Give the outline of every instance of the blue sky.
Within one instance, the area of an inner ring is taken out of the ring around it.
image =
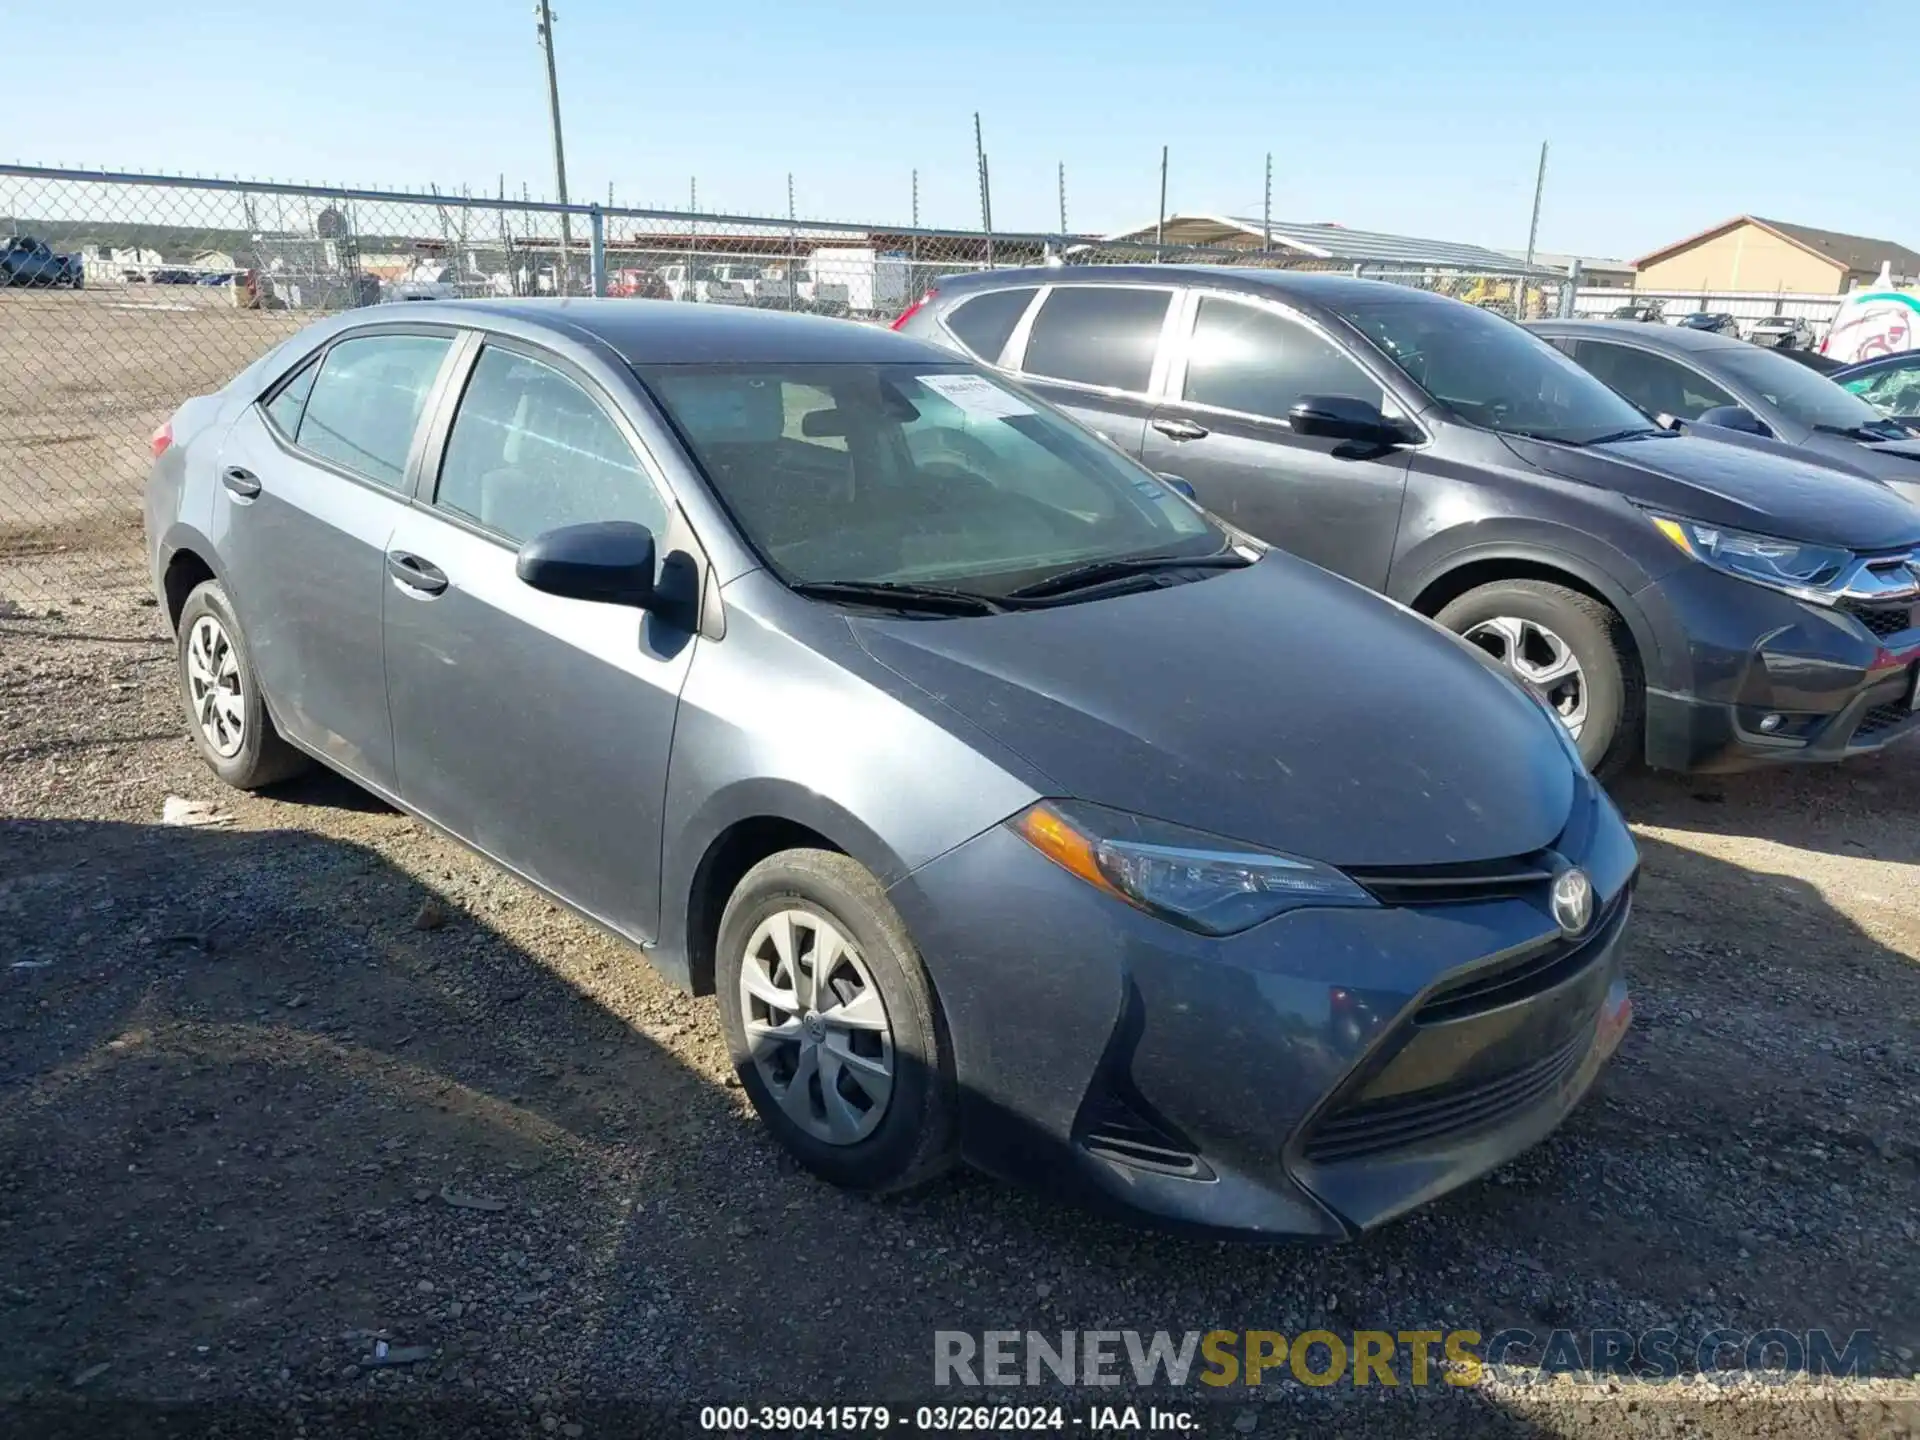
[[[1895,38],[1911,30],[1912,0],[1620,0],[1580,7],[1498,0],[1444,6],[1423,0],[1272,6],[1252,0],[1100,0],[1096,5],[983,0],[952,6],[857,0],[729,0],[716,4],[559,0],[558,40],[569,174],[575,197],[680,205],[697,174],[701,209],[781,214],[791,170],[803,218],[903,221],[918,167],[923,224],[978,225],[970,117],[983,112],[998,227],[1049,230],[1057,223],[1056,163],[1066,162],[1070,225],[1099,231],[1153,218],[1160,145],[1171,145],[1170,210],[1260,212],[1264,155],[1274,152],[1274,216],[1497,245],[1524,245],[1539,143],[1552,142],[1540,248],[1632,257],[1741,211],[1920,245],[1919,91]],[[5,27],[0,83],[12,119],[0,156],[18,160],[388,186],[552,187],[541,57],[527,0],[467,0],[451,6],[351,0],[281,5],[198,0],[183,11],[146,0],[89,0],[59,9],[59,25]]]

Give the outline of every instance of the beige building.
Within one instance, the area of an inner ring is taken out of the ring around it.
[[[1634,261],[1636,290],[1653,291],[1785,292],[1839,294],[1876,279],[1884,262],[1891,265],[1895,282],[1920,278],[1920,254],[1897,243],[1742,215]]]

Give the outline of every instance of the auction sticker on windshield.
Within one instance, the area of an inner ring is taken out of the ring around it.
[[[968,414],[984,418],[1008,418],[1036,413],[1031,407],[1016,396],[981,376],[966,374],[917,375],[918,383],[940,395]]]

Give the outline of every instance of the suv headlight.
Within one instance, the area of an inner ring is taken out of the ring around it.
[[[1238,933],[1286,911],[1307,906],[1371,906],[1376,903],[1369,893],[1337,869],[1311,860],[1252,847],[1179,826],[1077,801],[1051,800],[1038,803],[1006,823],[1046,857],[1088,883],[1140,909],[1189,930],[1215,936]]]
[[[1851,552],[1838,547],[1803,543],[1675,517],[1651,515],[1652,523],[1670,542],[1692,558],[1738,578],[1779,590],[1812,603],[1832,605],[1838,597],[1825,588],[1838,578],[1853,558]]]

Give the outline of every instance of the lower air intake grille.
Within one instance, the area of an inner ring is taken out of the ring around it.
[[[1304,1144],[1304,1157],[1313,1163],[1334,1163],[1420,1147],[1497,1125],[1549,1096],[1572,1072],[1591,1045],[1592,1029],[1585,1027],[1548,1055],[1523,1067],[1489,1078],[1337,1108],[1313,1124]]]
[[[1885,638],[1913,628],[1912,608],[1907,606],[1885,607],[1849,606],[1849,612],[1877,637]]]
[[[1090,1154],[1113,1163],[1155,1173],[1190,1178],[1210,1176],[1211,1172],[1188,1145],[1117,1096],[1109,1095],[1096,1100],[1084,1116],[1078,1143]]]
[[[1867,739],[1896,727],[1908,719],[1914,712],[1904,700],[1875,706],[1866,711],[1854,732],[1853,739],[1859,740]]]

